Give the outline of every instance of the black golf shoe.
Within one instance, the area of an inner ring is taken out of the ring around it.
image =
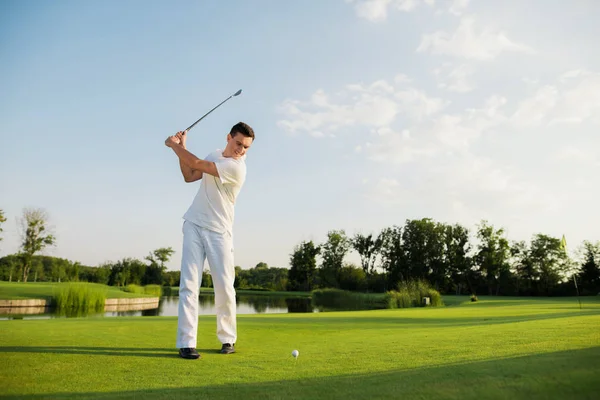
[[[224,343],[226,344],[223,344],[221,349],[220,352],[222,354],[230,354],[235,353],[235,351],[234,344]]]
[[[196,359],[200,358],[200,354],[197,352],[196,348],[179,348],[179,356],[185,359]]]

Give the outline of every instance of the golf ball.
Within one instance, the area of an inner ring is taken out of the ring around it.
[[[299,352],[298,350],[297,350],[293,350],[292,352],[292,356],[296,358],[297,356],[298,358]]]

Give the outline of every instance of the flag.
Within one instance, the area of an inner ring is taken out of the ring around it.
[[[560,243],[560,246],[561,250],[565,251],[566,253],[566,249],[567,245],[565,236],[563,234],[562,239]]]

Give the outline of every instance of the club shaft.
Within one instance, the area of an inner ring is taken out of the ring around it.
[[[185,130],[188,131],[192,128],[199,122],[216,109],[224,103],[230,99],[234,96],[240,93],[241,91],[237,92],[237,93],[230,96],[226,99],[224,100],[212,109],[205,114],[191,125]]]

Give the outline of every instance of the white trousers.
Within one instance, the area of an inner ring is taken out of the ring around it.
[[[197,347],[198,309],[198,299],[205,259],[208,261],[214,287],[217,327],[217,337],[221,343],[236,343],[237,338],[236,315],[236,293],[234,287],[235,273],[232,238],[228,233],[222,234],[201,227],[188,221],[184,221],[183,228],[183,243],[179,295],[177,348]]]

